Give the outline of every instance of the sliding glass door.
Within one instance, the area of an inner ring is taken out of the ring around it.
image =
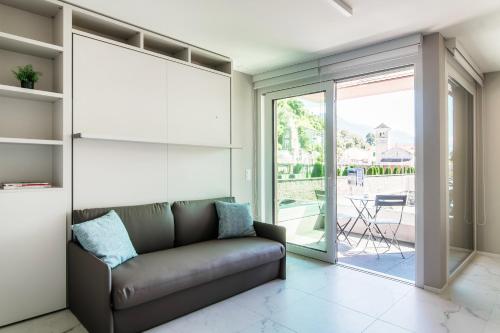
[[[334,162],[333,119],[334,94],[333,81],[284,90],[270,94],[266,98],[272,107],[273,117],[273,199],[274,223],[286,228],[289,251],[334,263],[335,243],[334,204]]]
[[[344,80],[337,82],[336,102],[337,172],[336,193],[338,237],[338,263],[413,282],[416,275],[416,242],[415,141],[415,77],[413,67],[406,67]]]
[[[454,79],[450,78],[448,85],[448,209],[448,271],[450,275],[475,251],[474,203],[475,205],[474,194],[474,95]]]

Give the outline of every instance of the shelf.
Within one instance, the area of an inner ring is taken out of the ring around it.
[[[232,145],[231,144],[227,145],[221,144],[222,145],[214,144],[192,143],[183,143],[177,142],[161,141],[141,138],[121,137],[116,137],[103,135],[99,135],[83,133],[78,133],[73,134],[73,138],[77,139],[100,140],[122,142],[143,143],[159,144],[170,145],[184,146],[199,147],[216,148],[237,149],[241,149],[241,147]]]
[[[144,49],[155,53],[159,53],[166,56],[182,60],[188,62],[190,61],[190,53],[188,45],[182,43],[175,40],[151,34],[144,34]]]
[[[73,28],[79,30],[114,40],[119,42],[138,47],[142,46],[141,45],[140,31],[114,20],[91,13],[74,10],[73,13]]]
[[[3,32],[0,32],[0,49],[3,49],[11,51],[45,58],[52,59],[59,55],[63,52],[63,48],[59,46],[23,37],[18,36]]]
[[[5,85],[0,85],[0,96],[33,100],[48,102],[53,102],[59,100],[63,98],[63,94],[51,92],[32,89],[29,89],[11,86]]]
[[[0,144],[4,143],[13,144],[18,144],[39,145],[47,145],[58,146],[63,145],[63,141],[61,140],[49,140],[35,139],[13,138],[0,137]]]
[[[109,141],[131,142],[138,143],[164,144],[168,144],[167,143],[166,141],[162,141],[143,138],[121,137],[101,135],[90,134],[86,133],[75,133],[77,134],[73,134],[73,138],[76,139],[102,140]]]
[[[234,149],[242,149],[242,147],[233,145],[231,144],[214,144],[194,143],[188,143],[172,142],[168,142],[169,145],[181,146],[198,147],[215,148]]]
[[[15,193],[37,192],[56,191],[61,191],[64,189],[61,187],[53,186],[55,187],[45,188],[32,188],[18,189],[14,189],[8,190],[0,189],[0,195],[4,194]]]
[[[191,63],[218,71],[228,74],[231,74],[232,68],[232,64],[230,59],[221,55],[197,48],[191,48]]]
[[[0,0],[0,4],[12,7],[38,15],[48,17],[52,17],[56,16],[59,12],[61,10],[62,6],[54,3],[50,1],[43,1],[37,0],[39,1],[27,0]]]

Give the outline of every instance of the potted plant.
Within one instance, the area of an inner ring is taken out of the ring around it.
[[[32,65],[30,64],[29,64],[24,66],[19,66],[17,67],[17,71],[12,71],[16,78],[20,81],[22,89],[23,88],[34,89],[34,85],[39,79],[39,77],[43,74],[34,70]]]

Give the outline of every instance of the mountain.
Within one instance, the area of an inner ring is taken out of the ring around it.
[[[337,130],[346,130],[353,133],[357,134],[365,138],[367,133],[373,133],[375,128],[366,125],[353,123],[345,120],[338,116]],[[410,145],[415,145],[415,138],[412,134],[395,129],[391,129],[390,133],[390,137],[393,144]]]

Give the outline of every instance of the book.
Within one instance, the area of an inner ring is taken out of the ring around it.
[[[19,189],[40,188],[50,188],[51,184],[47,182],[13,182],[9,183],[3,183],[2,185],[2,189],[6,190]]]

